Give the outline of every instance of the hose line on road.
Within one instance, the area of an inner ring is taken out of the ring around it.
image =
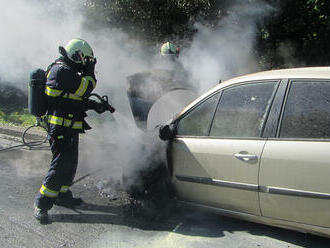
[[[36,124],[29,127],[25,129],[22,135],[22,141],[24,145],[30,148],[37,148],[47,141],[47,135],[40,140],[38,141],[27,141],[27,136],[29,136],[28,131],[35,127],[37,128],[41,127],[42,128],[47,132],[47,128],[43,126],[39,125],[41,124],[36,123]]]
[[[22,144],[21,145],[17,145],[4,148],[0,149],[0,153],[1,152],[9,150],[16,148],[23,147],[26,145]]]
[[[7,147],[0,149],[0,152],[11,150],[17,148],[27,147],[34,150],[43,149],[47,148],[46,147],[41,145],[47,141],[47,135],[44,137],[39,135],[33,134],[32,134],[27,133],[33,129],[31,128],[41,128],[45,130],[47,134],[47,129],[45,126],[41,125],[41,121],[37,119],[37,122],[33,125],[26,128],[23,132],[22,136],[21,136],[23,144],[16,145]],[[32,139],[31,141],[28,139]],[[39,140],[34,140],[37,139]]]
[[[45,146],[42,146],[42,143],[44,143],[46,140],[43,142],[41,143],[40,141],[34,142],[24,142],[23,144],[11,146],[0,149],[0,152],[11,150],[16,148],[29,147],[32,151],[32,149],[34,150],[38,150],[38,149],[42,150],[46,148]]]

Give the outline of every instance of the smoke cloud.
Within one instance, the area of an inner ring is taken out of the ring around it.
[[[193,39],[191,46],[188,50],[184,52],[182,60],[185,68],[191,73],[193,80],[202,92],[217,84],[220,80],[224,80],[229,78],[247,73],[254,72],[259,70],[255,55],[255,50],[257,23],[263,19],[268,14],[274,9],[269,5],[262,1],[253,1],[237,0],[231,2],[231,7],[229,7],[226,14],[215,27],[209,28],[200,23],[196,23],[195,27],[198,31]]]
[[[111,104],[115,106],[117,112],[111,117],[107,112],[101,116],[91,113],[87,113],[92,117],[89,122],[94,129],[82,137],[82,143],[80,157],[80,166],[92,168],[106,168],[103,174],[108,175],[115,180],[121,180],[123,171],[133,177],[139,169],[144,168],[150,160],[163,161],[165,157],[165,150],[155,158],[155,148],[161,146],[152,134],[147,134],[138,129],[134,124],[126,93],[126,77],[134,73],[161,67],[158,54],[150,55],[139,41],[132,40],[123,31],[116,29],[100,29],[92,31],[85,28],[86,20],[81,12],[83,1],[67,0],[52,1],[48,0],[0,0],[1,14],[0,29],[2,33],[0,41],[0,81],[11,82],[16,86],[27,90],[28,75],[31,70],[38,67],[45,68],[58,57],[58,46],[66,44],[70,39],[79,37],[85,39],[92,46],[98,61],[96,68],[96,75],[98,82],[95,92],[109,95]],[[212,29],[198,23],[194,24],[198,31],[190,46],[182,51],[181,61],[183,66],[190,74],[193,83],[202,93],[222,79],[248,72],[257,71],[258,67],[254,57],[254,49],[257,18],[263,18],[271,8],[261,1],[257,1],[252,5],[242,0],[233,2],[233,7],[229,9],[227,16]]]
[[[46,67],[53,58],[57,57],[57,51],[56,47],[64,41],[68,39],[72,34],[77,35],[82,34],[77,30],[80,30],[80,24],[79,16],[74,16],[64,12],[71,1],[57,1],[57,3],[52,3],[49,1],[26,1],[14,0],[9,2],[1,0],[2,20],[0,24],[0,28],[2,31],[0,42],[1,47],[0,54],[1,61],[0,72],[1,79],[7,81],[17,84],[24,84],[27,80],[28,74],[32,67]],[[64,2],[62,7],[59,2]]]
[[[138,170],[145,167],[157,143],[154,138],[140,130],[135,126],[129,106],[126,91],[126,77],[134,73],[150,69],[151,58],[147,56],[140,43],[134,40],[130,40],[127,34],[117,29],[100,29],[92,31],[85,27],[86,22],[82,10],[83,1],[66,0],[50,1],[31,0],[27,1],[18,0],[8,1],[1,0],[2,20],[0,24],[2,35],[0,42],[0,57],[2,62],[0,66],[0,81],[10,82],[15,86],[27,90],[27,85],[29,73],[34,68],[45,68],[59,56],[58,49],[59,44],[64,46],[71,38],[83,38],[91,45],[97,58],[96,75],[98,82],[95,92],[108,95],[112,105],[116,107],[116,112],[112,117],[108,112],[100,116],[94,113],[87,113],[90,115],[89,122],[94,129],[86,135],[82,135],[82,141],[80,155],[80,167],[91,169],[104,168],[102,173],[117,181],[121,181],[123,172],[127,175],[135,178]]]

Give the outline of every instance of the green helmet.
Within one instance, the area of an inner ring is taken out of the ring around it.
[[[93,51],[89,44],[85,41],[81,39],[71,39],[65,47],[65,50],[69,59],[76,63],[85,65],[85,63],[89,60],[95,60],[93,53]]]
[[[175,55],[177,58],[179,55],[179,48],[174,44],[170,42],[168,42],[164,43],[161,47],[160,52],[162,56],[171,56]]]

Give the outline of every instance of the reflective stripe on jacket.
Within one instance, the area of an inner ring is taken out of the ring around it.
[[[81,121],[73,121],[68,119],[62,118],[64,117],[59,117],[51,115],[48,115],[48,122],[51,124],[63,126],[65,127],[69,127],[73,129],[82,129],[83,127],[83,122]]]
[[[87,91],[89,85],[92,84],[93,86],[93,90],[96,86],[96,81],[90,76],[84,76],[81,78],[81,82],[79,86],[79,87],[75,93],[65,93],[63,96],[63,98],[68,98],[70,99],[82,101],[82,97],[86,95],[86,91]],[[51,88],[50,86],[46,86],[45,90],[45,94],[51,97],[59,97],[63,92],[63,90],[55,89]]]
[[[88,125],[84,120],[86,109],[87,111],[86,103],[84,100],[93,90],[96,86],[95,75],[84,75],[76,69],[71,67],[65,62],[60,63],[54,63],[50,69],[47,78],[45,93],[47,95],[48,103],[48,121],[50,128],[50,135],[57,135],[81,132],[85,132],[83,131],[91,128]]]

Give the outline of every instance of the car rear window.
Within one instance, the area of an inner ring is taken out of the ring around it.
[[[321,139],[330,138],[330,82],[326,81],[293,81],[291,83],[281,123],[279,137],[284,138],[314,138]]]

